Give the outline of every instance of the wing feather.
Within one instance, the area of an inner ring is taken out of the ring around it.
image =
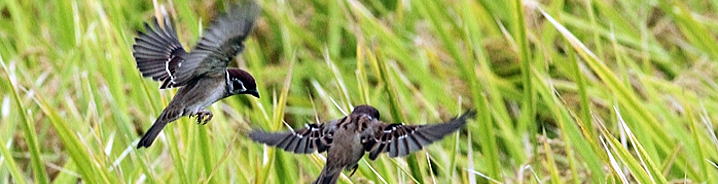
[[[372,146],[365,145],[366,151],[370,152],[369,158],[373,160],[377,158],[380,153],[387,152],[390,157],[404,156],[419,150],[428,145],[440,139],[464,126],[467,120],[474,117],[476,112],[471,109],[460,116],[444,123],[425,125],[414,125],[392,124],[381,123],[380,128],[371,132],[372,136],[365,136],[369,139],[374,139]],[[362,140],[363,143],[372,143],[370,140]]]
[[[323,140],[331,140],[331,133],[335,126],[329,126],[326,124],[308,124],[307,127],[295,131],[275,132],[266,132],[258,130],[250,132],[249,137],[254,141],[279,148],[290,152],[303,154],[315,152],[324,152],[329,148],[331,143]]]
[[[259,13],[259,6],[252,2],[247,4],[239,4],[230,9],[230,11],[222,15],[214,21],[212,25],[208,28],[196,46],[190,53],[187,60],[179,67],[176,82],[181,84],[189,81],[199,76],[208,75],[216,76],[224,74],[229,62],[238,54],[242,51],[244,47],[243,42],[250,32],[256,18]]]
[[[133,47],[133,53],[138,69],[143,77],[147,77],[162,82],[160,89],[182,86],[177,84],[173,81],[176,70],[185,59],[187,53],[179,42],[176,32],[171,22],[170,16],[166,14],[166,12],[163,8],[162,21],[162,26],[155,17],[152,27],[147,23],[144,24],[145,32],[139,32],[135,40]]]

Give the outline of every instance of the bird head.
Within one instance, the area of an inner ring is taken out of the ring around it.
[[[368,115],[373,118],[378,120],[380,117],[379,111],[375,108],[369,105],[357,105],[352,112],[352,114],[358,115],[359,114],[364,114]]]
[[[240,69],[236,69],[232,68],[233,69],[227,69],[227,83],[229,88],[229,92],[231,95],[240,94],[248,94],[259,98],[260,96],[256,88],[256,84],[255,80],[252,75],[245,71]]]

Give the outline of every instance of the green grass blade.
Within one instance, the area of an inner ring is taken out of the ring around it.
[[[14,102],[16,105],[16,110],[19,114],[22,124],[22,128],[25,135],[24,137],[30,151],[31,163],[33,169],[33,173],[35,177],[35,182],[44,184],[49,183],[47,172],[45,170],[45,165],[41,157],[41,152],[38,141],[38,136],[35,132],[36,128],[34,124],[27,114],[27,109],[23,104],[18,93],[17,89],[19,89],[15,80],[16,77],[10,75],[4,60],[0,55],[0,64],[2,64],[3,71],[5,78],[9,81],[9,86]]]
[[[2,156],[3,164],[10,172],[13,179],[13,182],[20,184],[24,184],[28,183],[25,179],[25,175],[22,174],[19,167],[18,166],[10,151],[5,145],[7,141],[3,139],[5,138],[0,138],[0,142],[1,141],[3,145],[0,145],[0,153]]]

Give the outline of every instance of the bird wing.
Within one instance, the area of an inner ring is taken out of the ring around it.
[[[201,39],[195,47],[190,53],[186,61],[181,64],[178,70],[175,82],[183,84],[197,77],[206,75],[211,76],[223,76],[229,63],[236,55],[242,51],[244,47],[243,43],[250,31],[259,12],[259,7],[253,3],[235,5],[230,11],[222,15],[213,22],[212,26],[205,30],[204,34]]]
[[[162,82],[160,89],[182,86],[174,82],[175,74],[176,70],[187,57],[187,53],[179,42],[177,34],[171,22],[170,16],[166,15],[166,10],[163,9],[162,18],[162,25],[160,25],[159,18],[155,18],[153,26],[151,26],[147,23],[144,24],[145,32],[139,32],[135,40],[133,47],[133,55],[136,60],[137,66],[143,77],[147,77]]]
[[[391,124],[384,123],[379,121],[375,121],[378,125],[372,130],[363,132],[363,138],[362,142],[366,152],[370,152],[369,158],[373,160],[377,158],[380,153],[388,152],[390,157],[395,157],[404,156],[421,149],[426,146],[461,128],[469,118],[473,118],[476,113],[472,109],[459,116],[447,122],[443,123],[423,125],[404,125],[399,123]]]
[[[320,153],[326,151],[330,146],[333,140],[334,129],[336,131],[336,120],[325,123],[307,124],[305,128],[292,131],[278,132],[268,132],[257,130],[250,132],[249,137],[253,140],[268,145],[277,147],[285,150],[291,152],[303,154],[312,153],[316,150]]]

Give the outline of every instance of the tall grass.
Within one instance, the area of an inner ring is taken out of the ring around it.
[[[158,83],[140,77],[131,54],[131,44],[143,22],[150,20],[159,6],[167,6],[175,19],[182,44],[192,46],[213,17],[231,2],[174,0],[140,1],[80,0],[0,0],[0,183],[65,183],[81,181],[91,183],[308,183],[318,175],[326,159],[323,154],[295,155],[251,142],[245,135],[250,129],[283,130],[345,116],[355,104],[376,105],[385,121],[413,124],[437,123],[472,107],[480,113],[465,129],[406,158],[393,159],[383,156],[375,161],[363,159],[355,176],[341,176],[340,183],[560,183],[718,183],[718,139],[716,135],[718,104],[718,48],[715,37],[718,33],[718,1],[687,0],[627,1],[587,0],[515,1],[465,0],[435,1],[280,0],[260,1],[263,11],[243,54],[231,64],[251,71],[257,80],[262,99],[234,96],[212,105],[215,118],[203,127],[186,117],[169,125],[150,149],[133,148],[141,135],[172,97],[174,90],[157,90]]]

